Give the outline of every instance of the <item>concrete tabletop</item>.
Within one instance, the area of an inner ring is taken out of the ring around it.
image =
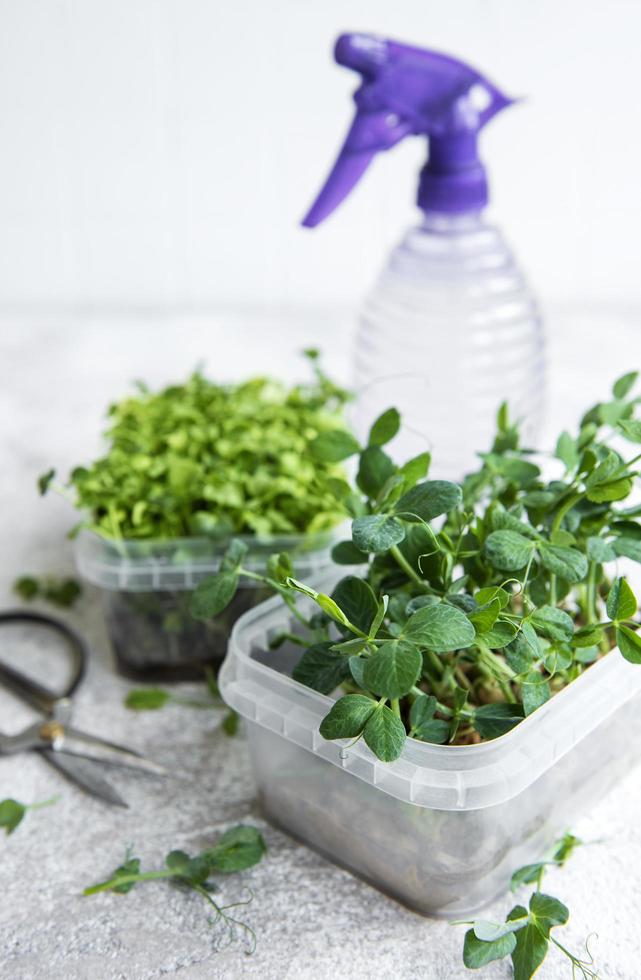
[[[29,814],[11,837],[0,836],[0,978],[14,980],[153,980],[175,976],[189,980],[294,980],[349,977],[355,980],[448,980],[469,976],[460,959],[464,928],[417,916],[268,825],[259,813],[244,734],[229,739],[219,728],[222,712],[171,705],[159,712],[131,713],[122,704],[131,683],[116,675],[97,595],[89,588],[68,617],[90,640],[92,656],[87,678],[76,699],[76,726],[135,747],[165,765],[171,774],[164,780],[119,773],[109,777],[130,804],[128,811],[104,806],[69,784],[34,753],[0,760],[0,796],[33,803],[58,794],[57,804]],[[322,337],[329,367],[345,378],[350,338],[344,314],[295,315],[291,311],[268,318],[243,315],[137,317],[132,315],[5,318],[0,322],[0,524],[2,534],[1,607],[18,605],[10,585],[20,574],[65,574],[74,571],[67,533],[75,518],[64,499],[37,497],[34,479],[52,464],[62,472],[96,453],[104,407],[126,391],[128,380],[175,381],[200,361],[219,378],[266,371],[296,375],[296,350]],[[638,915],[641,899],[641,770],[636,770],[571,829],[593,845],[580,849],[565,869],[549,874],[547,889],[570,905],[571,918],[562,941],[578,953],[588,933],[599,933],[590,943],[602,978],[628,980],[641,978],[641,945]],[[107,893],[85,899],[81,889],[107,876],[120,863],[129,845],[147,868],[159,867],[169,849],[200,850],[237,822],[252,823],[263,831],[270,850],[260,866],[221,882],[224,901],[242,899],[250,887],[254,898],[243,914],[258,936],[256,952],[248,956],[241,941],[229,945],[220,927],[210,928],[203,900],[159,881],[139,886],[126,896]],[[605,397],[613,377],[641,365],[638,317],[617,309],[600,311],[554,310],[549,320],[551,371],[549,430],[573,423],[584,404]],[[0,688],[0,729],[14,733],[33,716]],[[36,664],[41,654],[31,632],[15,629],[1,644],[0,655],[7,660],[14,642]],[[563,956],[552,951],[539,974],[545,980],[572,975]],[[509,963],[498,963],[479,974],[489,979],[512,976]],[[509,895],[487,910],[487,917],[502,915],[511,907]],[[197,693],[199,684],[179,685],[179,692]]]

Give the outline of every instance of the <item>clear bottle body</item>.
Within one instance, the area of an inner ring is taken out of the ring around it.
[[[477,452],[489,449],[494,432],[497,409],[502,401],[509,402],[511,418],[522,421],[523,443],[532,444],[538,434],[543,410],[545,382],[543,330],[537,304],[512,253],[498,229],[487,223],[481,213],[447,215],[427,213],[421,226],[411,229],[393,253],[363,307],[357,332],[354,360],[354,384],[358,396],[353,418],[357,434],[363,437],[377,414],[393,405],[402,413],[403,427],[389,450],[400,463],[426,449],[433,453],[431,475],[456,480],[478,466]]]

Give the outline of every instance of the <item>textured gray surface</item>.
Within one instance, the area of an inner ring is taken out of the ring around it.
[[[0,976],[9,980],[151,980],[174,975],[192,980],[323,978],[450,980],[467,976],[460,959],[463,928],[424,919],[406,910],[264,823],[257,808],[244,737],[229,740],[218,729],[220,714],[172,706],[157,714],[133,715],[121,705],[130,684],[114,674],[97,596],[89,591],[71,618],[90,637],[93,655],[87,682],[77,698],[77,725],[136,746],[164,763],[173,774],[164,781],[118,773],[111,778],[131,804],[129,811],[110,810],[74,789],[35,755],[0,760],[0,794],[31,802],[60,793],[56,806],[29,814],[13,836],[0,838]],[[71,552],[64,535],[73,518],[63,501],[37,498],[32,489],[35,476],[54,461],[64,469],[94,450],[101,409],[133,377],[169,378],[193,365],[204,352],[225,350],[223,374],[238,373],[231,366],[252,335],[239,328],[231,338],[219,323],[193,320],[120,325],[77,321],[3,325],[0,388],[0,513],[3,547],[0,587],[2,605],[14,604],[9,587],[16,574],[71,571]],[[595,845],[580,850],[566,869],[549,875],[549,890],[568,902],[573,914],[563,937],[577,951],[590,931],[600,934],[591,944],[603,979],[636,980],[641,977],[638,911],[641,900],[641,834],[638,817],[641,804],[641,772],[632,773],[574,829]],[[250,886],[255,896],[245,915],[258,937],[257,952],[247,957],[240,944],[224,947],[221,930],[208,928],[205,904],[162,883],[143,885],[126,896],[107,894],[83,899],[81,889],[111,872],[130,843],[147,866],[157,865],[168,850],[178,847],[194,851],[211,842],[225,827],[243,820],[263,828],[270,850],[261,866],[224,882],[223,898],[234,901]],[[581,341],[590,325],[594,331],[610,321],[571,316],[563,321],[563,335],[555,337],[552,403],[554,415],[570,421],[586,398],[604,394],[605,384]],[[612,344],[606,379],[641,362],[641,345],[620,316],[614,324],[629,344]],[[0,728],[14,732],[30,715],[0,690]],[[276,369],[273,348],[257,344],[247,370]],[[539,975],[545,980],[571,976],[562,956],[552,954]],[[339,370],[345,347],[344,336],[336,330],[332,353]],[[510,977],[510,967],[498,963],[480,974],[489,978]],[[298,347],[313,338],[299,333],[293,343],[284,336],[282,346]],[[503,914],[511,903],[507,897],[487,913]],[[11,645],[3,640],[0,654],[6,657]]]

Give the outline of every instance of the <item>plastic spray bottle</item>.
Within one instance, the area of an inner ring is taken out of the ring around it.
[[[506,399],[512,419],[521,421],[524,444],[533,441],[541,418],[545,379],[543,335],[537,304],[501,232],[484,218],[488,195],[486,170],[477,153],[479,131],[500,111],[513,103],[479,72],[453,57],[365,34],[343,34],[335,45],[335,61],[360,73],[363,81],[354,98],[358,109],[335,164],[302,225],[313,228],[330,215],[351,192],[376,154],[413,135],[428,137],[429,157],[419,176],[417,203],[423,218],[393,250],[362,311],[356,337],[354,381],[358,399],[353,423],[362,437],[375,417],[386,408],[394,405],[402,412],[403,427],[390,449],[402,461],[429,448],[434,458],[432,474],[456,479],[477,465],[476,452],[490,448],[498,405]]]

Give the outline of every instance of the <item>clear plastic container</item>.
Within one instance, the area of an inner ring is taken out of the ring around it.
[[[391,447],[392,455],[401,462],[429,448],[434,458],[434,475],[457,480],[477,465],[477,450],[489,448],[494,434],[496,414],[500,401],[508,401],[512,418],[523,420],[523,444],[533,444],[541,421],[544,391],[544,349],[541,319],[535,299],[501,231],[487,222],[480,212],[458,215],[426,213],[423,223],[410,231],[394,251],[364,305],[356,337],[353,385],[358,394],[353,420],[357,435],[365,436],[373,419],[392,404],[400,410],[404,426]]]
[[[294,626],[279,596],[246,613],[235,625],[218,681],[226,702],[247,720],[253,767],[265,815],[299,839],[420,913],[453,918],[472,914],[505,890],[514,869],[540,858],[559,833],[563,831],[638,760],[637,742],[641,734],[641,670],[613,651],[510,732],[490,742],[467,746],[432,745],[408,739],[401,758],[391,764],[379,761],[361,740],[347,750],[345,742],[328,742],[319,735],[319,725],[332,700],[292,680],[290,674],[302,652],[295,644],[269,652],[269,637]]]
[[[242,579],[236,595],[225,611],[211,621],[197,621],[189,614],[190,600],[194,588],[202,579],[216,571],[228,543],[201,537],[167,540],[109,540],[84,530],[75,540],[74,551],[77,568],[83,579],[101,588],[107,625],[119,671],[129,677],[146,680],[181,680],[202,678],[204,666],[218,666],[224,657],[231,628],[239,616],[271,594],[259,583]],[[297,575],[309,581],[326,571],[331,564],[329,550],[338,537],[336,529],[312,535],[294,535],[269,538],[241,537],[249,550],[243,564],[249,570],[264,572],[267,559],[271,554],[286,551],[292,556]]]

